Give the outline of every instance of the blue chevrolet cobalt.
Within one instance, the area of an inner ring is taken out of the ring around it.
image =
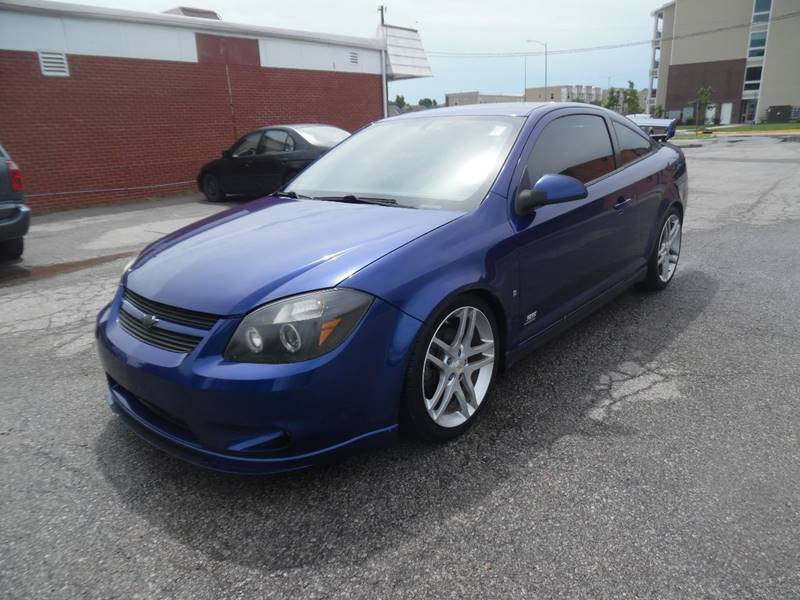
[[[114,299],[98,315],[96,331],[100,356],[107,376],[109,406],[143,439],[175,456],[204,467],[233,472],[266,473],[300,469],[393,439],[401,429],[432,442],[452,439],[470,427],[492,396],[492,387],[501,370],[635,283],[656,291],[668,287],[677,267],[687,195],[686,162],[680,149],[651,140],[632,122],[609,111],[584,104],[521,104],[454,107],[414,113],[374,123],[342,142],[278,192],[198,222],[151,244],[126,268]]]

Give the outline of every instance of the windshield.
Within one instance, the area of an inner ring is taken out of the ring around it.
[[[376,123],[348,139],[325,155],[294,179],[286,190],[313,197],[353,196],[393,199],[398,205],[419,208],[470,211],[482,201],[497,175],[524,121],[524,117],[480,116],[438,116],[399,119]]]
[[[295,127],[295,130],[312,145],[328,147],[334,146],[350,135],[350,133],[337,127],[321,125],[315,125],[313,126],[301,126]]]

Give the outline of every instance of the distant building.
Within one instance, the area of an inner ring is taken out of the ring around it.
[[[544,102],[548,101],[561,102],[570,102],[603,103],[608,93],[600,87],[587,85],[573,84],[568,85],[549,85],[546,87],[527,88],[525,96],[527,102]]]
[[[516,95],[488,94],[482,94],[477,91],[470,91],[468,92],[461,92],[445,94],[445,106],[454,106],[476,104],[515,102],[522,102],[522,95]]]
[[[648,97],[650,96],[650,92],[649,88],[639,89],[638,95],[639,99],[639,104],[645,112],[648,102]]]
[[[707,111],[706,120],[718,120],[721,124],[766,120],[770,106],[793,106],[796,114],[800,109],[800,17],[797,13],[800,2],[795,0],[674,0],[651,12],[654,19],[651,59],[648,112],[660,105],[668,117],[694,117],[694,103],[699,88],[709,86],[713,89],[712,104]]]

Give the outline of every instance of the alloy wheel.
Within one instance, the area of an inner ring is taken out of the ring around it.
[[[658,248],[657,261],[658,277],[664,284],[670,281],[676,269],[680,253],[681,241],[681,222],[677,214],[671,214],[665,222],[660,235]]]
[[[429,416],[437,425],[447,428],[458,427],[472,417],[486,396],[492,377],[494,366],[495,341],[492,327],[486,315],[478,307],[464,306],[453,310],[438,326],[427,349],[422,374],[422,385],[424,404]]]

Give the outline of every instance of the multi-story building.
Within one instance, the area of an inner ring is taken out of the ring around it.
[[[648,113],[659,107],[670,117],[693,118],[699,88],[710,86],[713,90],[712,103],[701,118],[723,124],[765,120],[770,106],[800,106],[800,0],[673,0],[651,13],[654,18],[650,76],[650,93],[647,104]]]
[[[587,85],[574,84],[570,85],[549,85],[545,87],[526,88],[525,100],[530,102],[545,101],[567,102],[576,101],[591,103],[594,102],[600,103],[604,102],[607,96],[607,92],[600,87]]]
[[[493,103],[518,102],[522,102],[522,95],[516,95],[488,94],[482,94],[478,91],[463,92],[449,93],[445,94],[445,106],[452,106],[478,104]]]

